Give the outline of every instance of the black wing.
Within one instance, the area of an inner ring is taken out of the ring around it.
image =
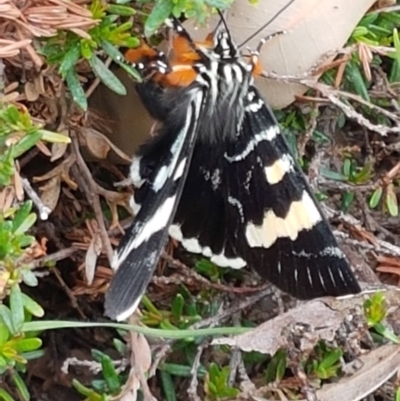
[[[194,88],[185,92],[184,106],[171,111],[164,125],[165,129],[157,138],[143,147],[134,160],[131,169],[131,175],[134,183],[138,188],[136,192],[138,197],[146,197],[146,201],[140,208],[133,205],[137,212],[133,225],[126,232],[114,256],[113,267],[116,271],[112,279],[105,301],[105,307],[106,315],[115,320],[123,320],[133,313],[146,289],[155,268],[168,235],[168,229],[173,219],[189,167],[196,137],[197,128],[203,100],[203,92],[198,88]]]
[[[263,276],[283,290],[298,298],[305,299],[328,295],[336,296],[360,292],[360,288],[343,253],[338,246],[333,234],[316,201],[301,170],[295,161],[271,111],[259,95],[255,88],[251,87],[245,102],[246,109],[242,126],[235,141],[228,141],[221,147],[197,141],[185,186],[173,224],[169,230],[170,235],[181,243],[190,252],[203,254],[221,267],[241,268],[247,265],[253,267]]]

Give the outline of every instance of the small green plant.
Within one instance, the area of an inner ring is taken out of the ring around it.
[[[394,333],[392,329],[384,325],[384,320],[387,314],[387,306],[384,295],[378,292],[374,294],[364,302],[364,314],[367,321],[368,327],[374,330],[371,334],[377,342],[381,342],[384,338],[396,344],[400,343],[399,339]]]
[[[305,366],[305,370],[307,374],[310,378],[314,378],[318,380],[323,380],[335,377],[337,377],[340,372],[341,365],[340,360],[343,355],[343,351],[339,348],[330,347],[321,341],[315,346],[313,356],[307,361]]]
[[[97,350],[92,350],[93,359],[97,362],[101,364],[101,371],[102,377],[101,379],[93,380],[91,384],[91,388],[83,385],[78,380],[74,379],[72,383],[73,387],[82,395],[85,397],[85,401],[104,401],[113,399],[115,395],[121,393],[123,384],[126,379],[126,375],[122,377],[116,370],[113,360],[107,355]]]
[[[267,384],[272,383],[279,383],[283,378],[285,373],[286,367],[286,361],[287,355],[286,350],[278,350],[273,357],[264,373],[265,375],[265,379]]]
[[[25,110],[20,110],[14,105],[5,105],[0,103],[0,187],[5,186],[10,184],[15,171],[14,160],[33,147],[41,140],[52,142],[65,143],[69,143],[69,138],[63,135],[54,133],[43,129],[40,125],[34,124],[29,114]]]
[[[166,311],[158,309],[146,296],[141,300],[144,307],[142,322],[150,327],[159,327],[164,329],[173,330],[185,329],[186,328],[198,321],[202,318],[198,312],[196,302],[185,300],[184,296],[180,293],[178,293],[173,300],[171,305],[171,309]]]
[[[20,283],[23,282],[28,285],[33,286],[37,285],[37,279],[24,261],[24,252],[34,241],[34,237],[27,235],[27,231],[31,228],[36,220],[36,215],[31,212],[33,202],[29,201],[17,208],[9,209],[6,214],[0,215],[0,281],[2,285],[1,291],[6,303],[0,303],[0,374],[5,376],[23,399],[29,399],[29,393],[24,382],[19,374],[25,372],[25,367],[28,360],[42,355],[40,351],[41,341],[34,332],[22,333],[23,325],[34,317],[41,317],[45,314],[41,306],[26,294],[21,291]]]
[[[237,396],[239,392],[239,390],[233,387],[229,386],[228,381],[230,370],[228,366],[221,368],[215,363],[211,363],[208,370],[205,380],[205,384],[206,400],[213,401],[222,400],[226,398],[233,398]]]

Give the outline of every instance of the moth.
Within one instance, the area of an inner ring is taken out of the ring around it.
[[[136,216],[132,226],[127,230],[114,255],[113,266],[115,273],[105,299],[105,314],[114,320],[124,320],[134,312],[145,292],[169,235],[180,243],[187,251],[207,257],[218,266],[239,269],[250,267],[282,290],[303,300],[327,295],[336,296],[357,293],[360,287],[324,216],[300,168],[295,160],[272,112],[254,85],[254,77],[262,71],[259,61],[259,55],[263,42],[247,57],[243,56],[234,42],[223,19],[212,34],[202,42],[194,42],[178,21],[172,18],[168,23],[174,35],[172,51],[167,55],[144,44],[131,55],[144,80],[136,88],[146,108],[161,124],[158,134],[142,146],[133,159],[130,174],[135,189],[131,204]]]

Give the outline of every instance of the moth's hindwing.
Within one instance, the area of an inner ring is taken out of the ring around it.
[[[327,295],[343,295],[359,292],[360,288],[321,211],[301,171],[293,157],[272,113],[261,98],[255,88],[251,87],[245,102],[245,116],[237,138],[220,147],[201,143],[196,144],[187,180],[174,222],[169,231],[170,235],[177,240],[190,252],[204,255],[220,266],[235,268],[250,266],[281,289],[299,298],[304,299]]]

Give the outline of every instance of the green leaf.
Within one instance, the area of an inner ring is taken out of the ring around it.
[[[192,376],[192,368],[189,366],[172,363],[163,363],[159,368],[159,370],[163,371],[170,374],[171,375],[180,377],[184,377],[188,378]],[[197,377],[200,378],[204,378],[207,372],[205,368],[202,366],[200,366],[197,371]]]
[[[14,216],[12,222],[13,230],[14,234],[15,232],[24,222],[28,217],[30,212],[31,212],[33,203],[30,199],[20,206],[20,207]]]
[[[109,390],[112,394],[114,394],[118,393],[121,389],[121,384],[119,380],[119,378],[115,370],[112,359],[107,355],[103,355],[101,359],[102,371],[102,373],[107,384],[107,386]]]
[[[57,133],[42,129],[37,130],[42,134],[42,140],[52,143],[59,143],[68,144],[72,141],[71,140],[67,135]]]
[[[15,158],[19,157],[34,146],[35,146],[38,141],[42,138],[42,135],[39,130],[30,134],[25,135],[19,142],[12,147],[12,157]]]
[[[155,32],[164,22],[172,13],[174,5],[171,0],[158,0],[155,4],[150,15],[147,19],[145,23],[144,32],[146,37],[149,37],[155,33]]]
[[[29,229],[33,226],[37,219],[37,215],[34,213],[30,213],[24,220],[24,221],[19,224],[18,229],[17,227],[14,231],[14,235],[17,236],[25,234]]]
[[[91,46],[91,43],[87,40],[81,40],[80,45],[80,51],[82,55],[85,59],[90,60],[93,55],[94,55],[93,50]]]
[[[337,181],[347,181],[347,177],[344,175],[338,172],[333,171],[325,168],[321,168],[320,170],[320,174],[325,178]]]
[[[230,7],[233,2],[233,0],[228,0],[230,1],[224,0],[204,0],[204,3],[210,5],[208,6],[213,7],[222,11]]]
[[[109,4],[107,7],[107,11],[111,14],[113,14],[123,16],[132,16],[136,14],[136,10],[128,6],[119,5],[115,4]]]
[[[344,163],[343,164],[343,174],[348,178],[346,179],[350,178],[350,177],[352,173],[352,161],[349,159],[345,159]]]
[[[70,71],[74,69],[80,57],[81,53],[80,42],[75,42],[77,43],[73,43],[69,49],[65,54],[63,58],[61,64],[60,62],[59,72],[63,79],[65,79],[67,75]]]
[[[353,192],[344,192],[342,195],[342,203],[341,208],[344,213],[348,213],[349,210],[355,198],[355,193]]]
[[[120,95],[126,95],[126,89],[119,79],[115,75],[115,74],[111,72],[105,64],[93,53],[91,58],[90,58],[89,62],[92,68],[95,73],[101,80],[106,86],[116,93]]]
[[[181,294],[177,294],[173,301],[171,309],[172,316],[176,319],[180,319],[182,315],[185,302],[185,301]]]
[[[13,330],[14,333],[19,333],[23,327],[24,321],[24,313],[22,296],[21,291],[19,285],[16,284],[11,287],[10,294],[10,307]]]
[[[29,391],[24,381],[21,377],[17,372],[14,372],[11,377],[13,382],[17,389],[23,401],[28,401],[30,400],[30,396]]]
[[[386,203],[386,205],[391,216],[396,217],[397,217],[399,212],[398,207],[397,195],[396,195],[393,184],[389,184],[387,188]]]
[[[74,101],[82,110],[86,111],[88,106],[87,101],[87,99],[84,91],[80,83],[77,75],[75,71],[71,69],[67,74],[66,76],[66,80],[68,87],[70,90],[72,97]]]
[[[136,80],[136,81],[141,82],[141,77],[137,70],[131,66],[124,62],[125,59],[122,53],[114,46],[109,42],[107,41],[103,41],[102,40],[101,45],[106,54],[110,57],[122,68]]]
[[[44,310],[39,304],[26,294],[22,293],[21,295],[24,308],[34,316],[37,317],[43,317],[45,312],[44,311]]]
[[[361,73],[360,68],[357,64],[357,63],[352,60],[351,59],[346,66],[346,74],[349,81],[352,82],[354,88],[357,93],[365,100],[369,102],[370,102],[370,99],[367,87],[366,87],[364,79]]]
[[[369,207],[373,209],[377,207],[379,204],[382,197],[383,192],[383,188],[382,187],[378,187],[373,193],[370,199],[369,203]]]
[[[241,327],[221,327],[191,330],[179,330],[175,329],[169,330],[158,329],[122,323],[97,323],[73,321],[49,320],[38,320],[40,321],[25,322],[22,331],[25,332],[51,330],[49,329],[82,328],[86,328],[105,327],[126,330],[131,330],[135,332],[143,334],[150,337],[155,337],[177,339],[185,339],[189,337],[216,336],[242,334],[248,332],[251,328]]]
[[[25,284],[31,287],[34,287],[38,285],[38,280],[34,273],[30,270],[28,269],[24,269],[21,271],[22,277],[22,279]]]
[[[0,318],[1,318],[3,322],[7,327],[10,332],[13,332],[13,328],[12,321],[11,312],[9,308],[5,305],[1,305],[0,303]]]
[[[5,389],[1,389],[0,387],[0,400],[5,401],[16,401]]]
[[[342,357],[343,353],[341,349],[337,348],[332,350],[325,355],[323,360],[322,361],[319,366],[324,369],[327,369],[331,367],[337,363],[340,359]]]
[[[170,374],[164,371],[160,372],[161,377],[161,381],[166,401],[177,401],[177,399],[174,384]]]
[[[0,322],[0,347],[6,343],[10,336],[10,332],[6,324],[1,319]]]
[[[381,323],[377,323],[374,327],[375,330],[385,338],[394,343],[395,344],[399,344],[400,342],[399,337],[395,334],[391,328],[387,327],[386,327]]]
[[[16,351],[20,353],[34,351],[38,349],[42,346],[42,340],[38,338],[27,338],[19,340],[15,343],[14,348]]]

